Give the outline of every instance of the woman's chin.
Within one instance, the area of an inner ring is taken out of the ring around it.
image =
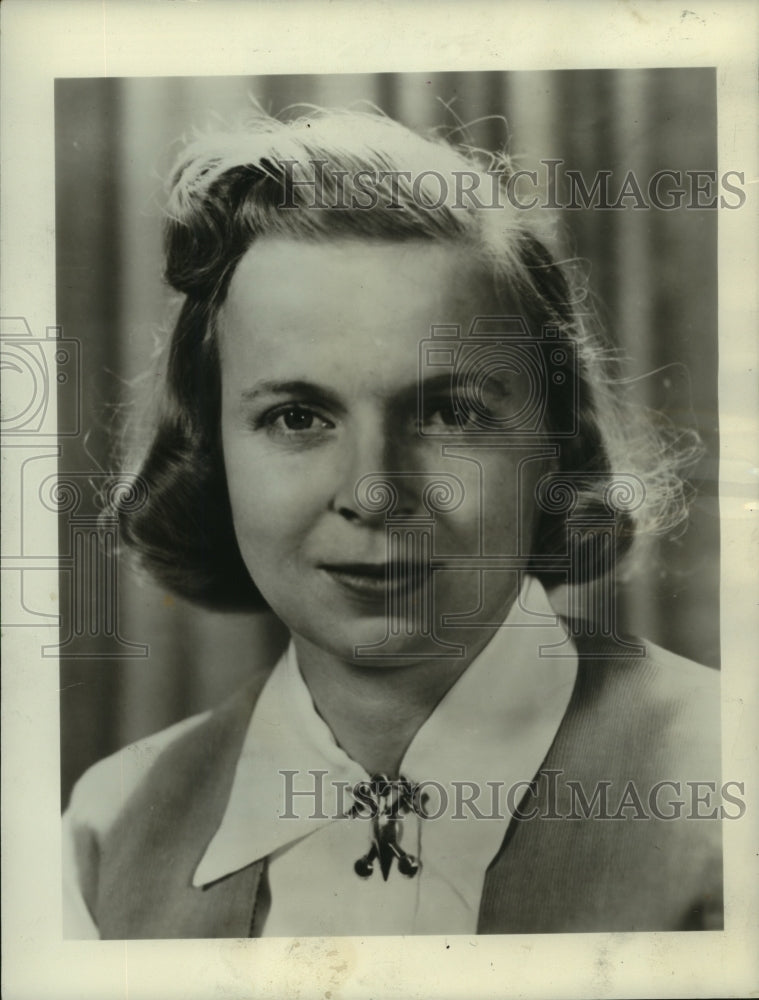
[[[280,615],[289,625],[293,634],[325,654],[372,669],[392,668],[433,661],[458,661],[470,659],[473,651],[482,647],[492,633],[494,625],[501,622],[513,598],[513,592],[490,594],[498,600],[478,608],[482,596],[478,581],[457,578],[458,587],[438,590],[432,603],[434,612],[422,615],[422,602],[408,602],[403,609],[386,602],[342,598],[341,602],[302,605],[296,609],[291,604],[288,608],[290,616]],[[461,606],[476,609],[455,624],[442,624],[448,620],[461,618]]]
[[[302,633],[309,643],[345,662],[349,662],[372,669],[393,668],[437,660],[459,660],[466,655],[466,646],[461,641],[461,635],[457,635],[458,641],[440,638],[433,632],[421,633],[415,623],[401,619],[391,623],[387,620],[370,618],[357,621],[335,623],[334,628],[316,633]],[[450,628],[440,633],[450,632]]]

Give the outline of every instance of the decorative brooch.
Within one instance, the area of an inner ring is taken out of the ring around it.
[[[368,782],[360,782],[353,790],[354,804],[350,813],[351,817],[372,819],[372,839],[370,850],[354,863],[354,871],[362,878],[369,878],[374,872],[374,862],[378,859],[383,880],[387,881],[394,858],[401,874],[409,878],[414,877],[421,868],[421,860],[403,850],[398,842],[399,836],[399,821],[412,810],[421,813],[414,799],[414,789],[410,782],[401,776],[398,780],[390,780],[385,774],[374,775]],[[427,796],[422,795],[421,816]]]

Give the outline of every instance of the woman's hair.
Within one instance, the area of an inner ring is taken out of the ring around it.
[[[464,246],[492,277],[495,301],[513,316],[516,307],[541,358],[545,409],[542,427],[558,450],[557,467],[539,483],[535,497],[540,511],[532,544],[532,572],[548,586],[568,581],[585,582],[608,570],[610,564],[592,539],[611,533],[617,559],[629,550],[636,530],[668,529],[686,516],[677,445],[651,430],[635,430],[609,370],[611,355],[594,329],[586,291],[572,282],[571,269],[549,250],[553,235],[537,219],[547,213],[521,209],[513,197],[514,169],[508,157],[456,146],[437,136],[421,136],[379,113],[310,111],[306,116],[285,122],[259,113],[243,128],[199,138],[188,144],[172,172],[165,227],[165,279],[185,297],[170,342],[156,426],[139,474],[148,495],[144,505],[115,501],[122,537],[139,554],[142,564],[171,591],[206,606],[231,610],[264,606],[238,551],[228,498],[220,438],[220,370],[217,338],[219,313],[238,262],[259,237],[276,235],[319,243],[346,238],[379,241],[427,240]],[[557,345],[562,356],[561,373],[556,372]]]

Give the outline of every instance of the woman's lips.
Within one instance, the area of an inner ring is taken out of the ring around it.
[[[344,564],[327,564],[321,566],[331,577],[344,587],[359,594],[374,597],[384,597],[389,594],[400,593],[407,593],[420,587],[431,578],[431,570],[429,564],[413,563],[390,563],[380,564],[358,563],[346,563]]]

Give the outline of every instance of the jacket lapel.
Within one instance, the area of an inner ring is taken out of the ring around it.
[[[148,776],[127,803],[101,846],[101,861],[94,915],[103,939],[248,937],[254,924],[256,903],[264,863],[255,863],[201,888],[191,885],[194,872],[223,815],[253,706],[265,680],[264,676],[252,682],[204,722],[170,745],[152,766]]]

